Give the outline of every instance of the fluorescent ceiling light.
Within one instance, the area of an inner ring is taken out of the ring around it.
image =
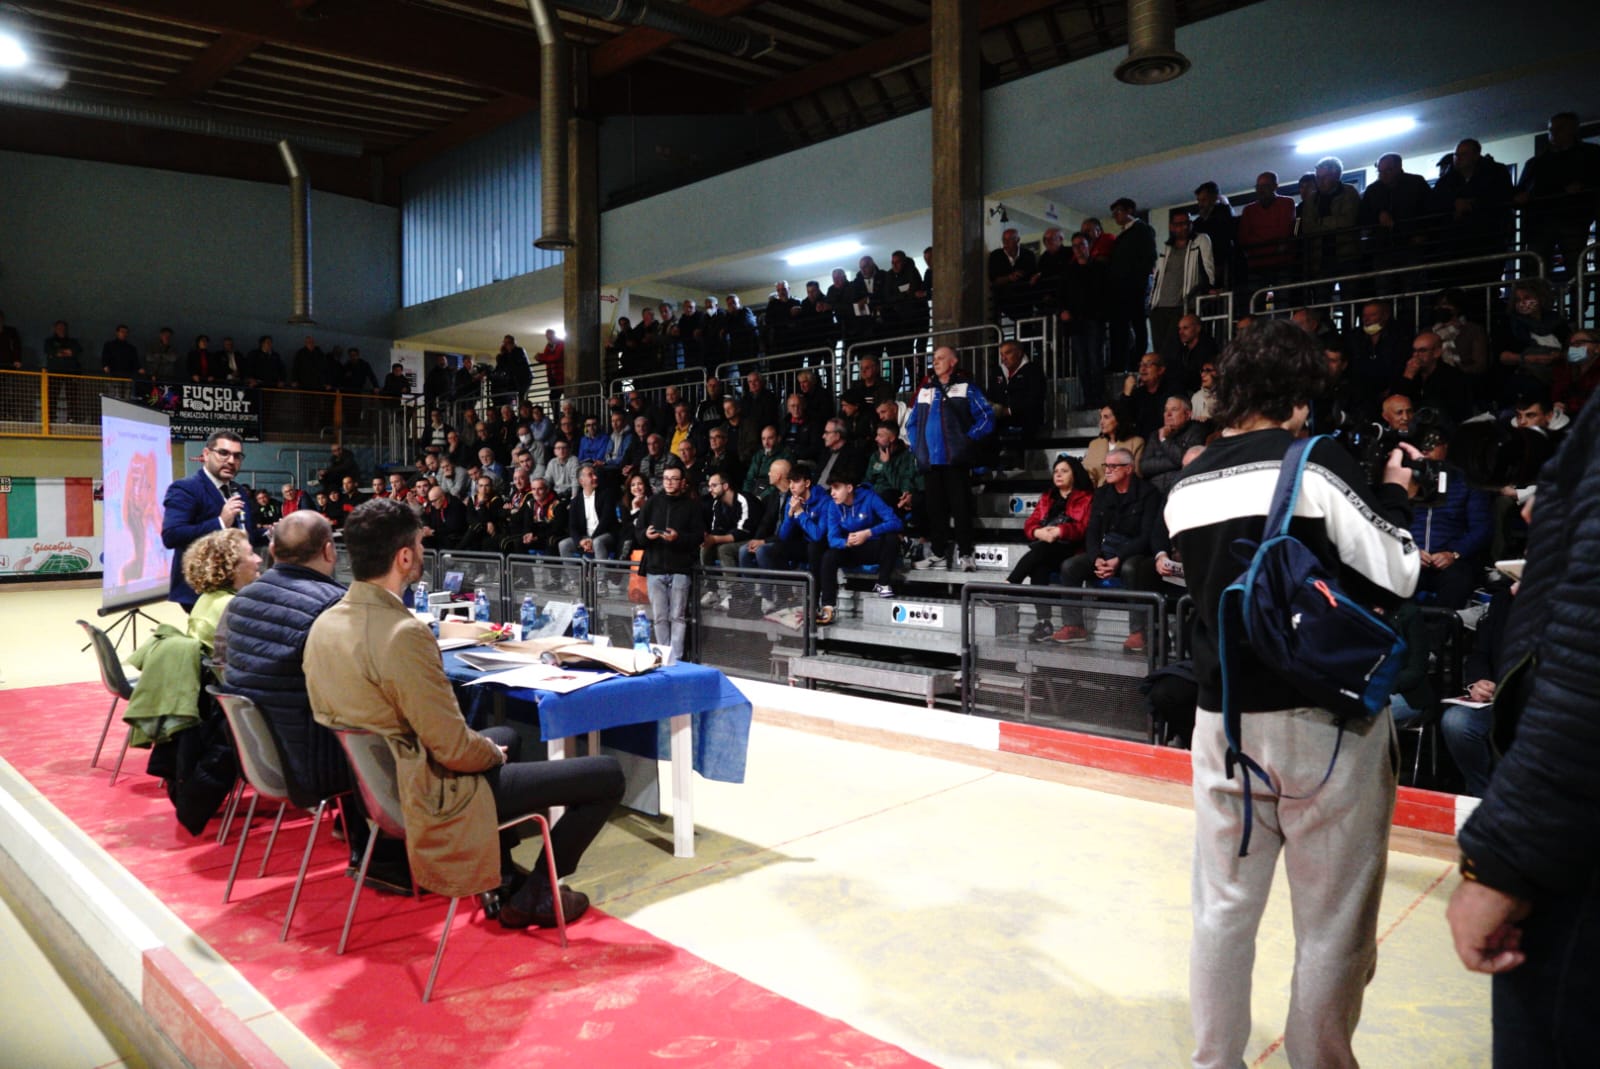
[[[1304,138],[1296,144],[1296,153],[1303,155],[1318,154],[1399,135],[1410,131],[1417,126],[1417,121],[1409,115],[1378,120],[1355,123],[1333,128]]]
[[[848,239],[822,243],[798,248],[785,255],[784,260],[787,265],[793,267],[805,266],[844,259],[860,252],[864,247],[858,240]]]
[[[19,39],[9,32],[0,31],[0,69],[18,69],[26,66],[31,59]]]

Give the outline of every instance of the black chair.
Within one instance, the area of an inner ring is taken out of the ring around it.
[[[83,620],[77,620],[78,625],[88,634],[95,652],[103,685],[113,698],[90,765],[95,767],[101,754],[119,702],[128,702],[139,677],[139,672],[128,670],[123,666],[111,641],[104,631]],[[120,772],[131,737],[131,726],[126,733],[109,783],[114,786]]]

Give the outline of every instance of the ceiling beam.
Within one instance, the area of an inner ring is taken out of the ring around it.
[[[778,104],[825,88],[930,55],[931,39],[929,24],[925,23],[895,33],[858,49],[753,88],[746,96],[745,104],[748,111],[761,112]],[[985,0],[979,11],[980,32],[1057,5],[1061,0]]]
[[[491,131],[508,122],[535,109],[537,103],[521,96],[504,96],[490,101],[466,113],[450,123],[398,147],[384,157],[385,170],[392,175],[400,175],[426,161]]]
[[[175,100],[191,100],[201,95],[225,77],[259,47],[263,40],[260,36],[230,32],[223,33],[208,47],[197,55],[190,64],[157,95],[158,99]]]
[[[278,0],[94,0],[97,8],[205,29],[217,33],[256,37],[262,41],[389,67],[439,75],[504,93],[536,98],[538,91],[537,40],[530,23],[526,33],[484,24],[425,7],[386,0],[341,0],[336,4],[318,4],[301,14]],[[31,9],[81,14],[83,8],[58,5],[51,0],[30,0]]]
[[[616,37],[594,48],[590,56],[591,77],[597,80],[625,69],[678,40],[676,35],[641,26],[628,29]],[[753,7],[760,0],[685,0],[684,6],[705,15],[720,18],[730,17]]]

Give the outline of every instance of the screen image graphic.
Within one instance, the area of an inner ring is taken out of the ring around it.
[[[172,480],[172,453],[169,420],[165,414],[102,397],[103,527],[103,610],[132,607],[165,598],[169,591],[171,555],[161,542],[162,500]]]

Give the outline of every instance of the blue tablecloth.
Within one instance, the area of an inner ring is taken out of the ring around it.
[[[497,685],[461,686],[482,674],[461,662],[455,651],[445,651],[443,657],[446,673],[456,685],[464,716],[476,727],[490,722],[490,706],[497,690],[504,699],[506,718],[538,726],[541,739],[556,739],[602,730],[604,744],[645,757],[666,758],[670,753],[670,717],[685,713],[693,714],[694,770],[710,780],[743,783],[752,705],[718,669],[680,662],[633,677],[618,677],[563,695],[522,688],[502,688]]]

